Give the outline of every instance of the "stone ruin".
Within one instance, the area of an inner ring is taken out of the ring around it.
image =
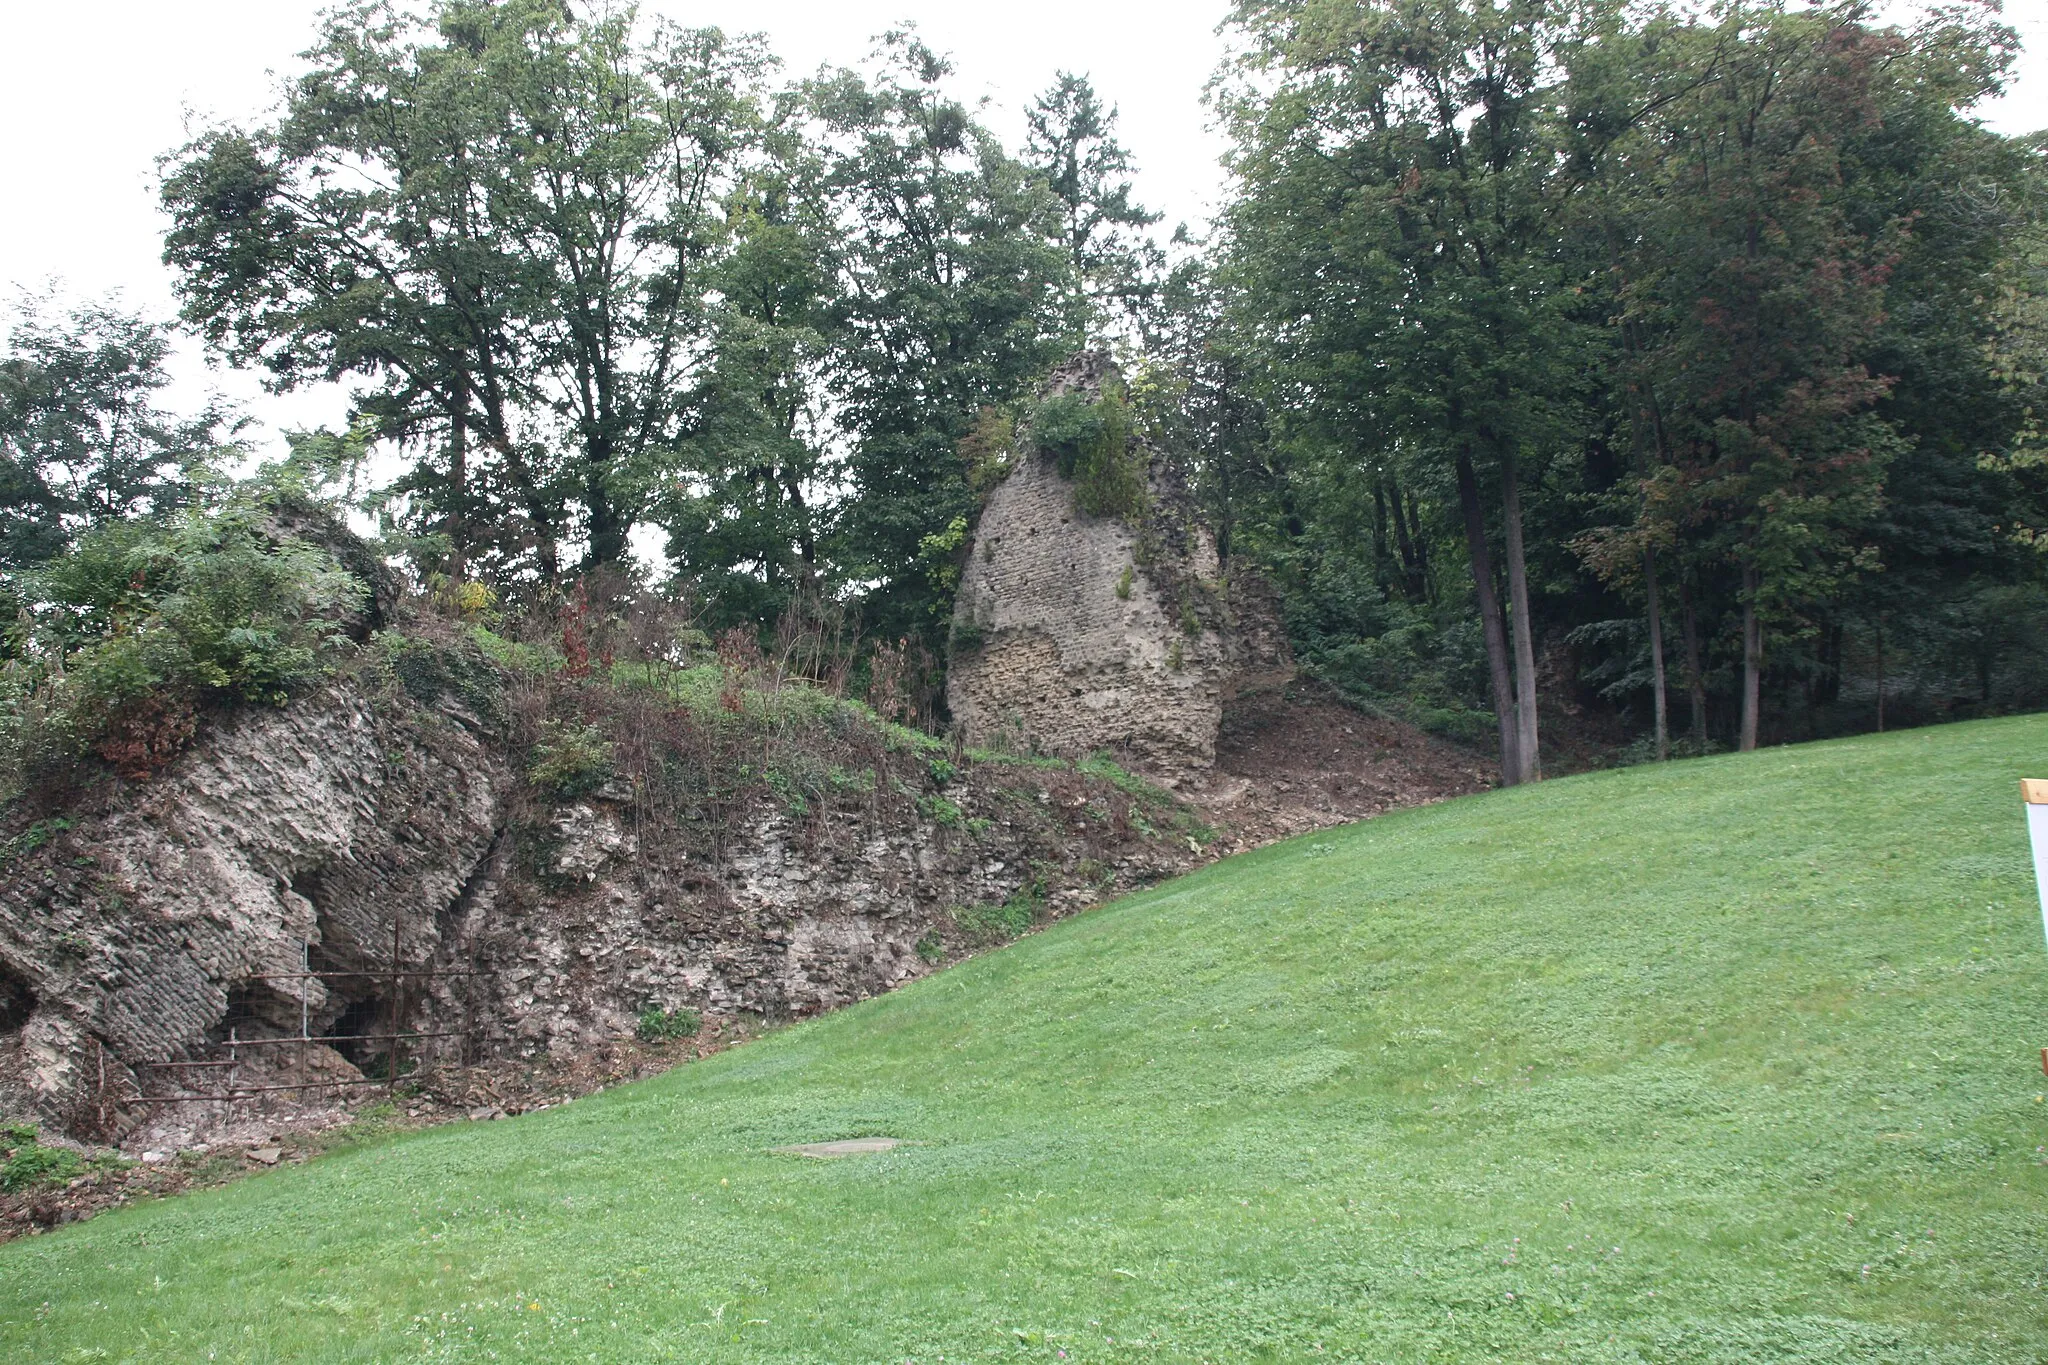
[[[1076,756],[1106,750],[1169,782],[1213,768],[1224,705],[1241,693],[1283,683],[1295,669],[1272,588],[1245,563],[1220,564],[1215,541],[1183,480],[1164,453],[1132,434],[1129,453],[1143,466],[1145,494],[1133,516],[1097,516],[1081,509],[1075,484],[1027,437],[983,509],[957,593],[947,691],[949,707],[969,743]],[[1106,352],[1084,352],[1056,369],[1040,392],[1041,401],[1071,393],[1101,403],[1105,388],[1121,389],[1121,376]]]

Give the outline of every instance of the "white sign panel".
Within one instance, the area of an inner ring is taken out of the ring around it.
[[[2037,882],[2037,888],[2043,911],[2044,935],[2048,935],[2048,780],[2025,780],[2022,785]]]

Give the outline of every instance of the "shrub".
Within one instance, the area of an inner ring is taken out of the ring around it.
[[[1142,515],[1146,504],[1146,464],[1143,448],[1134,441],[1129,409],[1122,391],[1109,385],[1095,402],[1079,394],[1056,395],[1041,402],[1032,416],[1031,431],[1034,446],[1054,459],[1061,473],[1074,482],[1076,505],[1086,513],[1133,521]]]
[[[0,1191],[16,1193],[47,1185],[60,1184],[78,1175],[84,1163],[77,1154],[66,1149],[43,1146],[38,1141],[38,1129],[32,1125],[18,1124],[0,1128]]]
[[[1033,879],[1021,886],[1002,904],[970,906],[955,910],[951,917],[970,942],[984,946],[1006,942],[1024,933],[1037,921],[1043,911],[1047,894],[1047,886],[1042,876],[1034,875]]]
[[[77,821],[69,817],[56,817],[35,822],[20,835],[0,843],[0,867],[40,848],[62,833],[74,827]]]
[[[696,1036],[701,1029],[702,1019],[699,1011],[686,1007],[664,1009],[651,1005],[641,1011],[636,1024],[636,1036],[644,1042],[665,1042],[680,1038]]]
[[[345,624],[361,611],[368,589],[327,551],[277,531],[261,489],[198,489],[189,507],[167,518],[107,523],[86,533],[72,549],[39,569],[12,577],[4,586],[19,608],[18,622],[8,638],[0,694],[0,764],[19,782],[41,768],[97,747],[123,769],[146,770],[167,760],[191,733],[195,706],[217,698],[281,706],[295,687],[325,672],[330,656],[349,647]]]
[[[374,641],[393,677],[412,700],[429,707],[451,696],[481,719],[496,719],[502,711],[504,681],[487,641],[503,644],[513,652],[523,647],[506,644],[480,627],[459,644],[444,644],[391,631],[379,633]]]
[[[1035,909],[1030,902],[1015,897],[1002,903],[963,907],[953,911],[954,922],[970,942],[981,946],[1003,943],[1015,938],[1030,928],[1035,918]]]
[[[571,800],[597,790],[613,777],[613,747],[596,725],[574,727],[551,721],[545,723],[526,776],[535,787],[559,800]]]
[[[956,828],[964,822],[964,812],[959,805],[943,796],[937,795],[919,796],[915,802],[919,813],[944,828]]]

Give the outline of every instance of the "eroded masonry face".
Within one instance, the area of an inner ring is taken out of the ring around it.
[[[1143,467],[1146,491],[1142,509],[1129,517],[1092,515],[1080,509],[1074,486],[1046,453],[1025,449],[986,502],[956,600],[947,702],[970,742],[1076,756],[1107,749],[1166,775],[1212,767],[1224,701],[1249,682],[1280,680],[1292,673],[1291,660],[1262,583],[1229,583],[1190,496],[1157,452],[1134,439],[1130,453]],[[1086,354],[1056,371],[1044,394],[1080,393],[1096,399],[1117,378],[1106,357]]]

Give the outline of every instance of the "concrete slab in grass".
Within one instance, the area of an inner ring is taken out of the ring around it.
[[[785,1146],[773,1149],[776,1153],[797,1155],[817,1159],[834,1159],[885,1152],[903,1145],[903,1140],[891,1137],[870,1137],[864,1138]]]

